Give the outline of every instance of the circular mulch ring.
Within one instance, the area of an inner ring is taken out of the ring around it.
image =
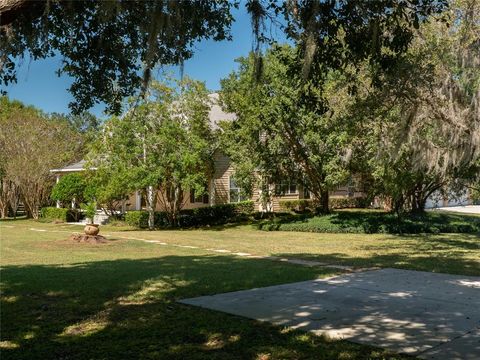
[[[72,234],[69,238],[70,241],[73,241],[81,243],[89,243],[94,244],[103,243],[107,243],[107,239],[104,237],[100,235],[96,235],[76,234]]]

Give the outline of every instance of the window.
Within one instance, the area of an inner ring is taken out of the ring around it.
[[[276,191],[274,191],[278,194],[285,195],[293,194],[297,194],[297,186],[295,182],[285,181],[281,181],[280,183],[276,185]]]
[[[229,180],[229,184],[230,192],[229,190],[230,198],[230,203],[233,203],[243,201],[248,199],[242,194],[241,188],[236,184],[236,183],[232,176]]]
[[[201,195],[197,195],[196,196],[194,188],[191,190],[190,191],[190,203],[201,203],[208,204],[209,202],[209,196],[207,192]]]
[[[304,189],[304,199],[310,199],[310,192],[305,186]]]

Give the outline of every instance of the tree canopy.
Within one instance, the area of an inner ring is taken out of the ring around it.
[[[12,207],[16,201],[12,201],[12,191],[16,191],[22,201],[29,216],[38,218],[40,207],[49,203],[51,190],[54,184],[54,178],[50,172],[51,169],[63,166],[73,161],[79,160],[83,153],[83,138],[69,123],[61,119],[52,119],[33,107],[27,107],[17,101],[11,101],[6,97],[0,97],[0,104],[0,158],[0,177],[1,187],[0,192],[1,204]],[[5,215],[4,210],[1,215]]]
[[[15,82],[18,60],[28,56],[35,60],[58,55],[63,58],[58,73],[65,73],[75,79],[69,90],[75,98],[69,107],[78,114],[99,102],[106,102],[109,112],[119,114],[123,98],[146,90],[153,69],[158,66],[181,64],[193,55],[195,42],[209,37],[218,41],[231,39],[230,30],[233,20],[232,10],[239,6],[239,1],[218,0],[150,1],[88,1],[46,0],[42,1],[10,0],[0,4],[0,80],[3,85]],[[256,54],[262,50],[261,44],[276,40],[269,36],[268,27],[278,25],[285,33],[287,38],[299,45],[303,55],[303,72],[306,77],[311,73],[321,74],[325,67],[338,68],[367,58],[385,68],[390,67],[398,56],[405,51],[412,38],[414,29],[431,15],[444,10],[447,1],[381,0],[366,2],[350,0],[336,1],[297,0],[293,1],[269,0],[247,0],[244,4],[251,17]],[[261,72],[261,57],[257,57],[256,65],[257,73]]]
[[[153,83],[148,90],[148,96],[144,99],[136,99],[139,103],[122,117],[113,117],[105,123],[102,134],[98,139],[89,155],[91,163],[96,167],[99,174],[108,174],[108,183],[115,183],[114,188],[120,188],[131,192],[141,189],[150,212],[149,226],[153,227],[153,212],[158,201],[166,211],[172,225],[176,224],[178,215],[188,197],[184,197],[184,191],[193,190],[199,195],[203,194],[212,168],[211,162],[214,146],[208,115],[210,107],[210,101],[204,84],[187,78],[176,84],[167,84]]]
[[[423,210],[427,198],[436,191],[462,189],[479,174],[478,161],[480,154],[480,41],[479,3],[475,1],[454,1],[446,14],[449,20],[430,18],[415,30],[409,46],[389,67],[384,68],[380,62],[372,63],[370,58],[340,67],[319,61],[324,71],[311,71],[306,78],[304,72],[305,60],[303,47],[272,47],[263,58],[263,71],[261,76],[255,76],[256,61],[254,55],[239,60],[240,68],[222,82],[222,98],[227,109],[238,114],[238,121],[225,125],[224,147],[234,162],[244,189],[251,189],[256,185],[264,194],[271,184],[288,178],[303,185],[320,201],[323,212],[328,210],[328,192],[352,178],[359,177],[368,182],[372,195],[384,195],[391,199],[396,210]],[[383,45],[380,52],[388,55],[392,51]],[[261,176],[251,176],[254,172]]]

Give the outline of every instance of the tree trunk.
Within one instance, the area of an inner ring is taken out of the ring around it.
[[[1,204],[0,209],[0,218],[4,219],[5,218],[7,217],[8,213],[8,205],[6,204]]]
[[[423,213],[425,210],[426,203],[427,197],[424,192],[417,192],[412,196],[411,205],[411,212],[414,213]]]
[[[153,187],[149,186],[147,190],[147,201],[149,216],[148,220],[148,224],[149,230],[153,230],[155,225],[154,222],[154,200]]]
[[[317,209],[317,213],[319,213],[324,214],[329,213],[329,194],[328,190],[324,190],[320,192],[320,194],[319,203]]]

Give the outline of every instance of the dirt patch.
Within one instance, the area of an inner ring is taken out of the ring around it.
[[[69,238],[70,241],[74,241],[80,243],[88,243],[93,244],[106,243],[108,242],[106,238],[104,236],[100,235],[96,235],[76,234],[72,234]]]

